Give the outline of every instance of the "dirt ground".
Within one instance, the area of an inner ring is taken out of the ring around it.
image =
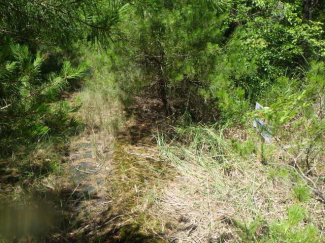
[[[123,127],[121,127],[116,137],[110,141],[115,144],[107,146],[100,138],[96,130],[89,134],[83,134],[73,141],[69,148],[68,162],[64,164],[65,179],[63,183],[69,197],[62,200],[67,209],[64,213],[69,222],[65,222],[65,228],[51,237],[50,242],[166,242],[165,237],[155,231],[157,222],[146,213],[147,209],[151,207],[150,196],[158,188],[172,178],[171,168],[160,159],[156,144],[155,136],[160,128],[164,118],[161,101],[155,100],[147,100],[137,99],[134,105],[126,111],[126,120]]]

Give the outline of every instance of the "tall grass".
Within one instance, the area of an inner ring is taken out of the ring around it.
[[[160,196],[160,201],[155,210],[163,212],[165,223],[171,222],[172,218],[186,217],[185,227],[193,227],[192,231],[175,231],[171,235],[181,241],[197,241],[197,239],[226,241],[233,242],[294,242],[300,235],[304,235],[305,243],[309,235],[311,242],[321,242],[323,225],[324,207],[315,200],[310,198],[310,193],[294,170],[291,169],[279,161],[279,155],[273,145],[269,145],[264,152],[269,165],[262,165],[258,159],[260,145],[258,136],[251,136],[249,132],[237,131],[233,129],[204,126],[190,126],[175,128],[176,135],[172,141],[167,142],[166,135],[156,136],[161,156],[176,169],[179,175],[174,182],[165,188],[165,193]],[[296,205],[307,213],[305,217],[292,225],[290,232],[286,231],[288,210]]]
[[[110,70],[110,60],[105,50],[90,50],[86,48],[83,55],[85,60],[91,64],[91,73],[90,75],[83,85],[81,91],[76,99],[78,101],[82,103],[81,109],[79,110],[78,115],[79,119],[82,120],[85,126],[85,133],[91,136],[92,141],[97,145],[94,147],[104,150],[113,145],[114,141],[114,136],[117,132],[119,127],[123,121],[123,108],[119,100],[121,93],[116,83],[116,77]]]

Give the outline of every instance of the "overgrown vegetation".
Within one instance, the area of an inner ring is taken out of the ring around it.
[[[317,194],[312,194],[313,187],[310,188],[299,171],[287,164],[290,157],[275,144],[265,146],[264,155],[267,165],[261,164],[258,159],[260,152],[259,139],[253,129],[248,129],[244,132],[230,127],[225,127],[216,130],[216,127],[188,126],[177,128],[173,140],[165,136],[158,136],[158,142],[162,157],[171,163],[179,174],[175,182],[167,186],[166,193],[160,196],[161,203],[153,209],[153,213],[157,211],[162,212],[164,222],[168,222],[174,217],[187,217],[187,226],[195,225],[196,229],[191,235],[187,235],[182,232],[175,232],[173,237],[192,241],[197,238],[201,238],[224,242],[300,242],[321,242],[322,238],[323,222],[322,222],[324,206],[317,202]],[[196,213],[196,217],[192,217],[193,209]]]
[[[193,190],[202,191],[201,197],[208,201],[207,194],[215,200],[224,202],[228,211],[232,207],[239,218],[230,221],[253,221],[251,228],[239,227],[243,232],[240,236],[243,241],[296,242],[300,236],[303,241],[320,242],[323,223],[317,216],[311,225],[291,224],[278,217],[286,217],[284,209],[296,203],[308,204],[311,196],[313,203],[324,203],[324,119],[324,27],[321,21],[322,3],[315,1],[204,1],[189,0],[178,2],[177,1],[134,1],[130,6],[120,25],[121,33],[113,50],[115,64],[112,69],[122,73],[118,82],[127,95],[137,91],[138,95],[162,100],[166,114],[175,120],[176,130],[159,136],[163,154],[176,168],[185,182],[179,181],[179,186],[166,190],[175,190],[187,199],[192,201],[191,184],[195,184]],[[259,135],[251,129],[254,116],[263,119],[272,125],[273,144],[261,147]],[[216,234],[221,226],[214,222],[203,224],[203,219],[195,224],[201,230],[194,230],[198,240]],[[273,193],[284,198],[290,196],[289,201],[271,206],[265,201],[258,203],[254,200],[272,200]],[[238,198],[241,191],[240,186],[254,185],[256,181],[264,181],[256,190],[247,188],[243,195],[251,195],[248,200],[243,196],[243,202]],[[268,171],[272,171],[272,178],[278,178],[285,170],[288,174],[281,181],[281,186],[273,184]],[[181,195],[167,194],[172,197],[164,206],[171,209]],[[256,101],[268,107],[259,113],[252,112]],[[267,205],[279,210],[270,221],[270,210],[260,208]],[[207,215],[208,205],[201,205],[198,198],[197,204],[202,215]],[[176,233],[176,238],[191,240],[195,238]],[[217,188],[199,188],[206,183],[211,183]],[[264,167],[255,166],[261,155]],[[259,231],[261,222],[265,222],[263,233]],[[232,196],[227,188],[237,188]],[[249,179],[239,178],[249,172],[253,174],[246,175]],[[219,196],[223,192],[228,192],[227,196]],[[293,228],[291,234],[285,227]],[[197,123],[211,124],[206,127]],[[313,209],[307,206],[309,214]],[[227,237],[223,239],[218,231],[222,243]],[[231,225],[238,228],[240,223]],[[185,208],[195,204],[188,203]],[[277,219],[281,221],[276,228]],[[260,216],[262,221],[255,222]]]
[[[126,199],[127,210],[135,212],[130,221],[145,218],[136,228],[139,232],[157,236],[161,239],[194,242],[319,242],[324,241],[325,167],[325,49],[324,2],[315,0],[238,0],[234,1],[198,0],[136,0],[66,1],[20,0],[8,1],[0,0],[0,153],[6,175],[19,167],[16,177],[23,181],[27,178],[45,177],[55,173],[68,150],[70,137],[84,129],[84,134],[91,134],[98,160],[108,161],[106,150],[114,151],[115,138],[124,118],[132,137],[140,137],[139,133],[158,131],[156,137],[161,158],[154,163],[165,163],[163,173],[158,165],[152,166],[146,159],[135,161],[136,168],[129,165],[138,154],[124,155],[117,142],[113,165],[127,169],[117,169],[127,190],[117,189],[133,196]],[[252,125],[254,118],[265,121],[272,136],[272,142],[266,145]],[[147,187],[140,186],[147,180],[155,192],[151,202],[136,205],[129,200],[150,197]],[[46,172],[24,171],[26,161],[31,164],[46,160]],[[158,176],[167,173],[172,169],[176,179],[169,183],[154,183]],[[138,171],[146,161],[155,172],[150,171],[147,178]],[[132,139],[130,149],[137,149],[135,145],[152,148],[148,144]],[[254,111],[256,101],[266,107],[262,110]],[[140,197],[137,188],[145,188]],[[134,197],[133,186],[138,194]]]
[[[68,113],[76,110],[79,107],[70,107],[67,102],[61,102],[64,91],[70,91],[84,77],[88,69],[87,65],[78,59],[76,44],[86,40],[101,43],[110,43],[110,29],[117,21],[122,2],[114,1],[107,2],[101,1],[94,3],[90,1],[74,1],[70,2],[60,1],[32,1],[18,0],[16,1],[1,1],[0,20],[1,25],[0,34],[0,46],[1,50],[0,63],[0,92],[1,96],[0,111],[1,153],[9,155],[13,152],[17,144],[22,143],[38,142],[48,136],[66,133],[67,128],[77,125],[76,121],[70,119]]]

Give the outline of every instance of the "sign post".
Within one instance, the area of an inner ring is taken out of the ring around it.
[[[256,128],[260,135],[261,139],[261,145],[260,150],[261,152],[260,157],[260,161],[262,164],[266,164],[266,161],[264,157],[264,146],[265,142],[270,143],[272,142],[272,136],[271,132],[267,123],[262,120],[258,118],[254,118],[253,124],[254,128]],[[264,109],[264,107],[258,103],[256,103],[255,110],[260,110]]]

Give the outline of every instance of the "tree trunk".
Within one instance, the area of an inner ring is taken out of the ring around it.
[[[159,95],[163,103],[164,108],[166,116],[172,115],[171,114],[171,109],[168,101],[166,89],[166,82],[165,82],[163,77],[159,77],[158,86],[159,84]]]
[[[171,108],[168,100],[167,91],[167,81],[164,72],[164,51],[161,51],[160,55],[158,56],[153,55],[146,53],[145,54],[146,58],[154,64],[157,75],[158,93],[159,97],[163,103],[163,105],[166,115],[167,116],[171,115]],[[161,49],[163,49],[162,46]]]
[[[167,88],[167,83],[164,71],[164,60],[165,56],[164,54],[163,47],[161,47],[161,51],[159,60],[158,71],[158,89],[159,95],[163,103],[164,108],[166,116],[172,115],[171,114],[171,108],[168,100],[166,88]]]
[[[306,20],[312,20],[312,16],[313,10],[316,6],[318,4],[319,0],[304,0],[303,11],[305,21]]]

